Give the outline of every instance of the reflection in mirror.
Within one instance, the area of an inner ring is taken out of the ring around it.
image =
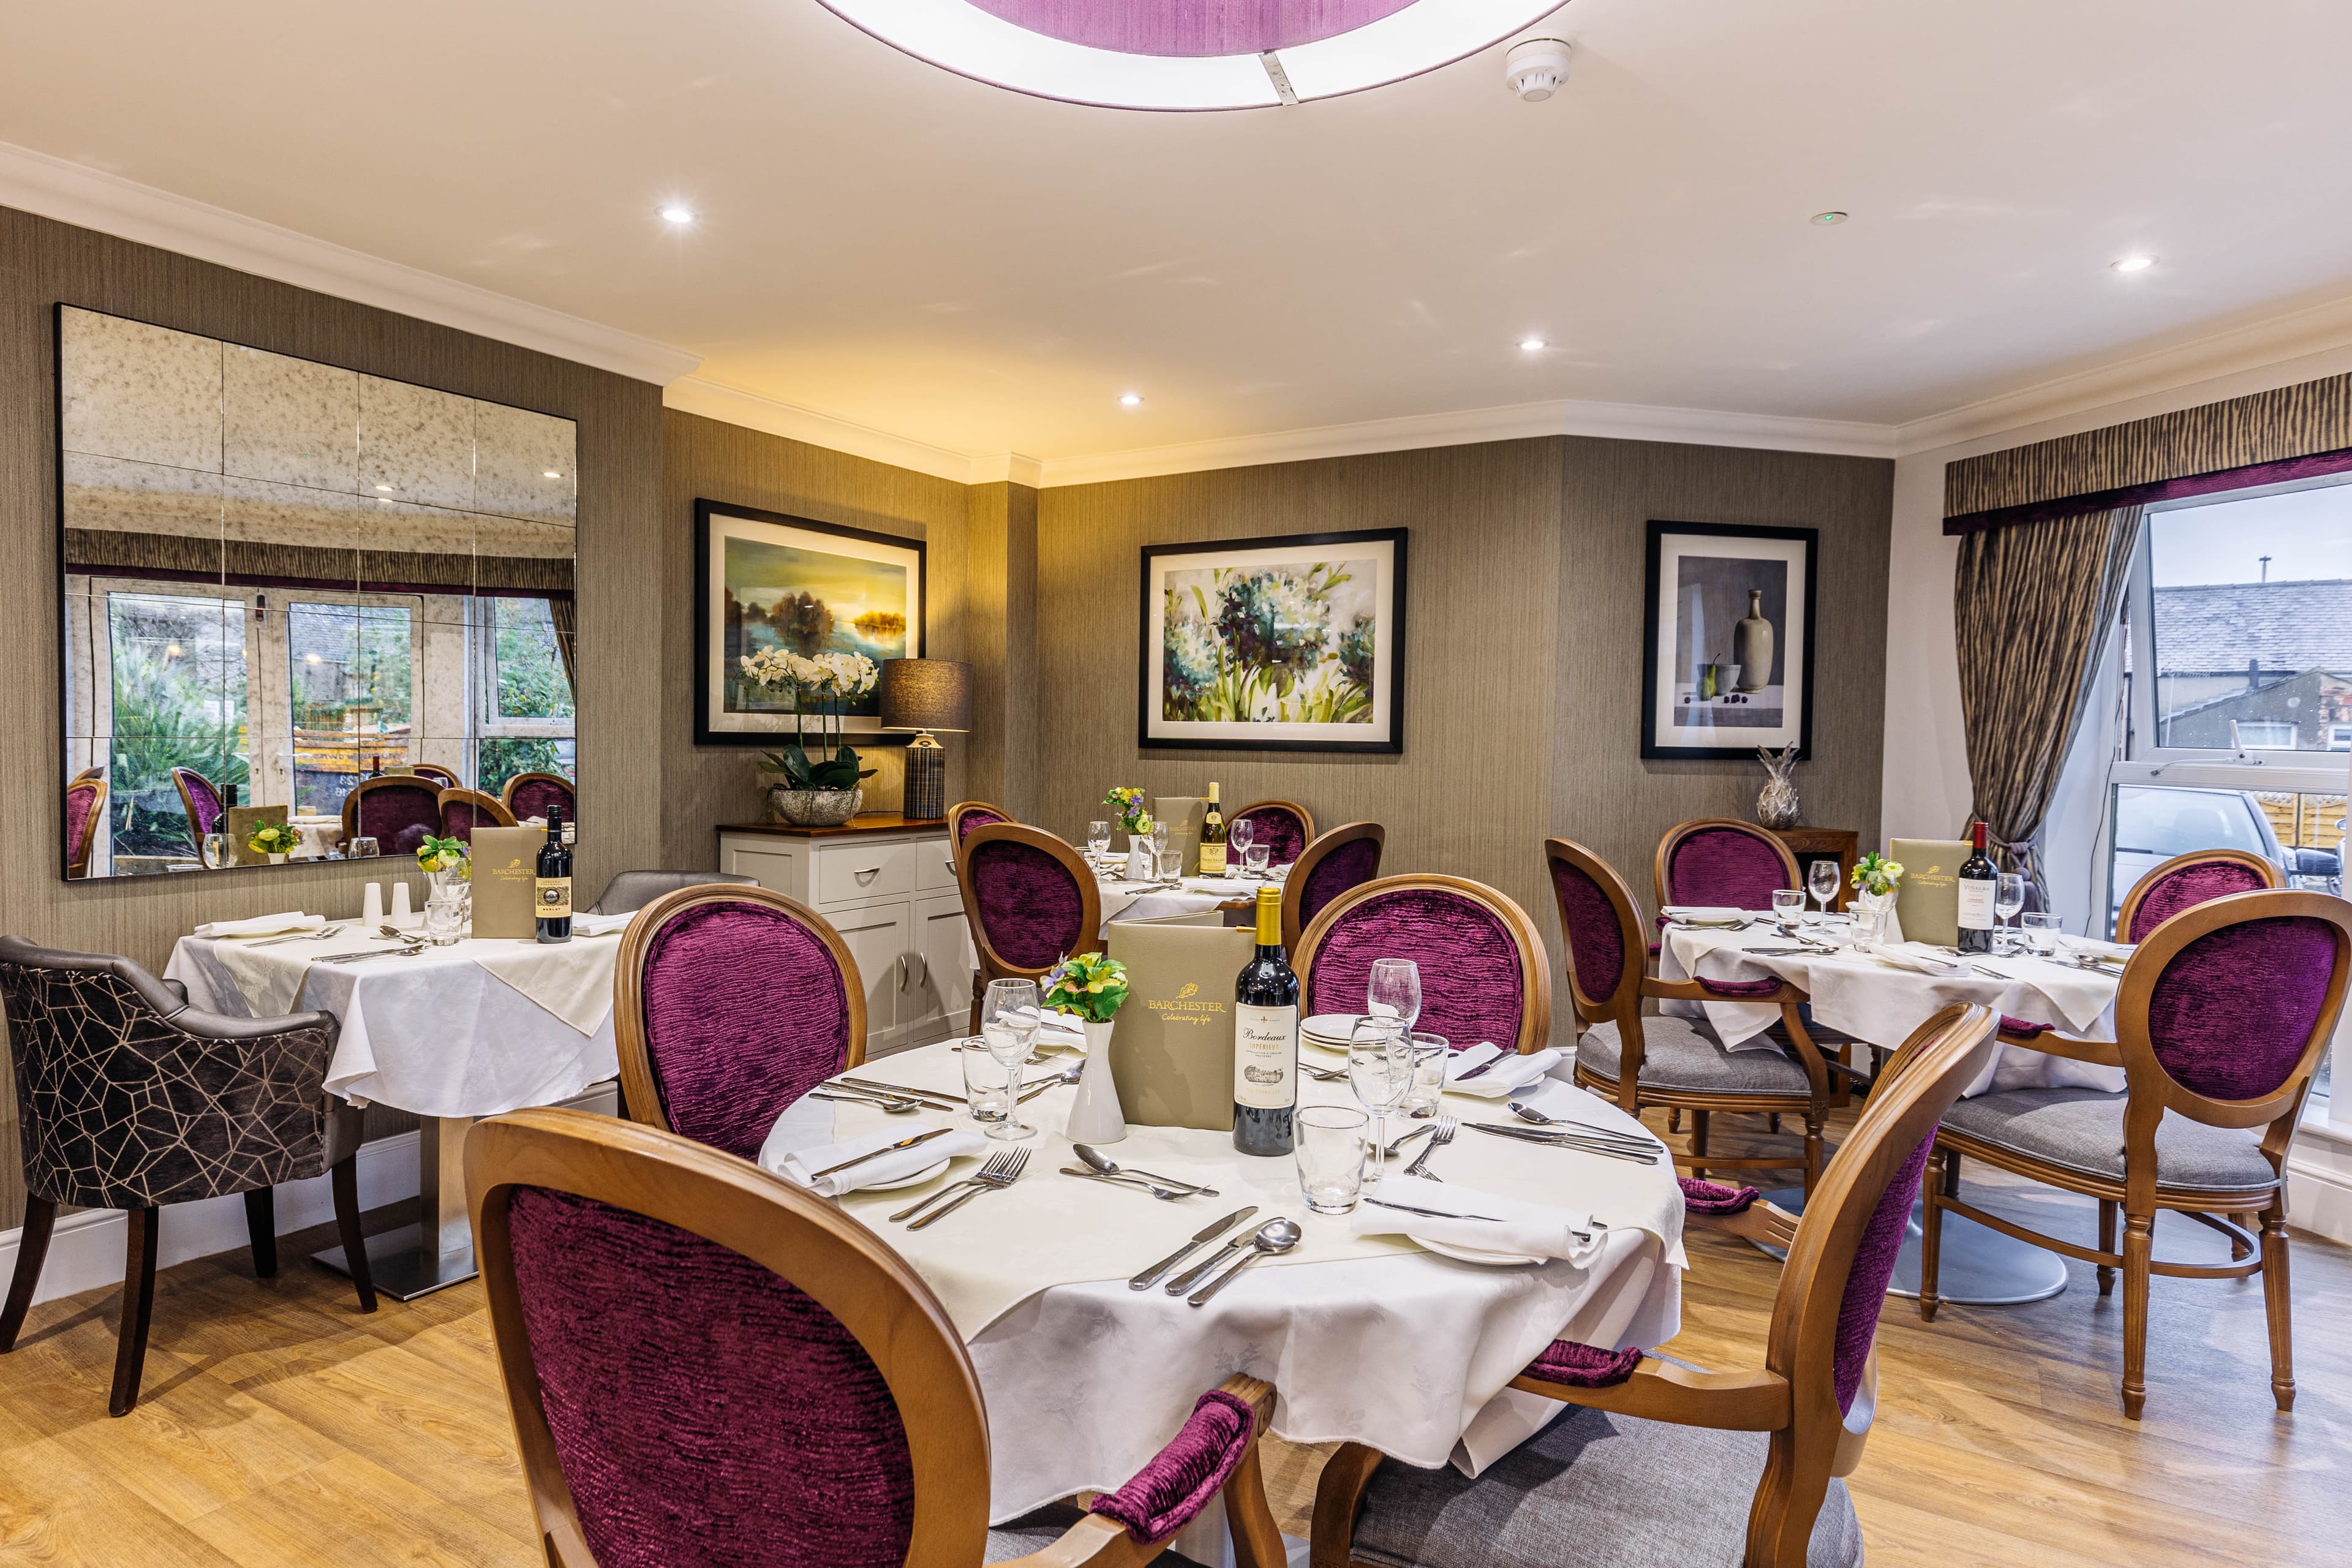
[[[573,590],[576,431],[572,422],[64,306],[58,310],[66,687],[61,862],[68,878],[163,874],[268,863],[246,843],[257,821],[286,822],[300,837],[295,862],[360,853],[410,854],[425,832],[467,834],[511,796],[526,818],[553,798],[571,804],[576,773]]]

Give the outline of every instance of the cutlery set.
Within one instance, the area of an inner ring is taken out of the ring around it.
[[[1666,1147],[1656,1139],[1617,1131],[1564,1119],[1552,1118],[1522,1102],[1512,1101],[1507,1108],[1523,1121],[1537,1125],[1517,1126],[1475,1122],[1466,1124],[1474,1131],[1497,1137],[1654,1165]]]
[[[1007,1189],[1020,1178],[1032,1152],[1024,1149],[999,1152],[970,1177],[950,1184],[887,1217],[896,1222],[923,1210],[929,1210],[907,1225],[908,1230],[923,1229],[986,1191]],[[920,1137],[893,1147],[924,1141]],[[949,1130],[924,1136],[940,1136]]]

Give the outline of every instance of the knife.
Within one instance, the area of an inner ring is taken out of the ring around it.
[[[1212,1241],[1234,1225],[1246,1220],[1257,1212],[1257,1205],[1247,1205],[1210,1224],[1175,1252],[1133,1278],[1129,1282],[1131,1289],[1145,1290],[1164,1274],[1201,1246]]]
[[[1498,1052],[1497,1056],[1475,1068],[1464,1072],[1451,1079],[1448,1082],[1460,1083],[1482,1076],[1504,1060],[1516,1054],[1512,1052]]]
[[[885,1147],[812,1173],[809,1181],[814,1181],[891,1152],[905,1150],[949,1134],[953,1129],[939,1128],[900,1140]]]
[[[1437,1217],[1500,1223],[1496,1216],[1434,1210],[1372,1197],[1365,1197],[1360,1201],[1373,1205],[1427,1217]]]
[[[1507,1139],[1654,1165],[1656,1162],[1654,1155],[1639,1153],[1623,1148],[1594,1142],[1588,1142],[1528,1130],[1472,1122],[1462,1124],[1467,1129]]]
[[[951,1102],[957,1105],[969,1104],[965,1098],[945,1091],[929,1089],[841,1075],[828,1082],[855,1089],[883,1092],[900,1098],[918,1098]]]

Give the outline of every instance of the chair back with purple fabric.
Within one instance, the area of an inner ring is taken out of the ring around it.
[[[1645,943],[1637,906],[1624,879],[1598,855],[1569,839],[1547,839],[1546,857],[1559,910],[1571,1001],[1580,1025],[1618,1020],[1622,1039],[1638,1042],[1641,984],[1645,972]]]
[[[1654,878],[1659,906],[1718,906],[1754,910],[1770,909],[1772,891],[1803,886],[1795,857],[1780,840],[1759,826],[1735,819],[1700,819],[1677,825],[1660,840],[1654,864]]]
[[[544,818],[551,806],[561,806],[567,820],[577,823],[576,788],[572,781],[561,774],[543,772],[530,772],[516,774],[506,782],[500,793],[501,803],[518,822],[533,817]]]
[[[86,879],[109,788],[108,781],[102,775],[76,777],[66,789],[64,803],[66,874],[68,879]]]
[[[1302,936],[1293,955],[1305,1014],[1364,1012],[1370,964],[1379,958],[1411,958],[1420,969],[1423,1005],[1415,1028],[1444,1036],[1456,1051],[1487,1041],[1525,1055],[1541,1050],[1548,1037],[1552,1011],[1548,958],[1536,927],[1520,906],[1497,889],[1466,879],[1432,874],[1384,878],[1354,889],[1322,910]]]
[[[866,993],[855,962],[835,929],[812,909],[762,887],[726,884],[685,887],[647,903],[624,934],[616,965],[615,1026],[625,1104],[631,1118],[749,1160],[755,1156],[782,1111],[821,1080],[864,1062],[866,1027]]]
[[[689,1562],[713,1568],[873,1568],[899,1563],[979,1564],[986,1546],[989,1442],[978,1384],[952,1322],[923,1281],[876,1236],[834,1206],[752,1165],[656,1130],[574,1110],[523,1110],[480,1124],[468,1135],[465,1166],[479,1262],[527,1482],[551,1568],[657,1568]]]
[[[1295,954],[1305,930],[1326,907],[1349,890],[1378,878],[1385,842],[1385,828],[1372,822],[1347,823],[1315,839],[1298,854],[1284,884],[1282,916],[1285,946]]]
[[[1248,805],[1228,816],[1229,828],[1244,821],[1250,823],[1254,843],[1267,846],[1270,865],[1294,864],[1317,837],[1313,816],[1303,805],[1283,799],[1266,799]]]
[[[455,837],[470,846],[473,830],[479,826],[516,826],[516,820],[497,799],[478,791],[458,787],[445,787],[439,792],[440,836]]]
[[[2129,889],[2118,911],[2116,941],[2132,944],[2145,940],[2164,920],[2205,901],[2236,893],[2281,888],[2284,880],[2279,868],[2264,858],[2245,850],[2209,849],[2188,852],[2167,860],[2148,871]]]
[[[971,832],[982,826],[1015,820],[1009,812],[989,803],[978,801],[964,801],[950,806],[946,816],[951,855],[960,856],[965,840]]]
[[[201,849],[203,837],[215,831],[226,809],[222,798],[209,779],[196,770],[174,766],[169,772],[178,792],[190,826],[193,842]]]
[[[453,770],[438,764],[417,763],[413,765],[412,772],[417,775],[433,781],[444,788],[462,787],[462,778]]]
[[[963,841],[958,867],[960,891],[985,979],[1039,978],[1066,954],[1098,950],[1101,915],[1099,887],[1079,851],[1049,832],[1011,822],[999,822],[975,826]]]
[[[344,798],[341,812],[341,845],[357,837],[374,837],[383,856],[413,856],[426,837],[441,834],[440,788],[436,781],[411,774],[373,776],[362,779]]]

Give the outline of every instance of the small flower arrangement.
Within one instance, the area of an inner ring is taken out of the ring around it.
[[[282,823],[263,821],[254,826],[246,843],[248,851],[268,855],[289,853],[300,844],[300,837],[297,831]]]
[[[1108,1023],[1130,994],[1124,964],[1097,952],[1063,958],[1046,975],[1044,997],[1046,1006],[1076,1015],[1089,1022]]]
[[[876,771],[860,768],[857,752],[839,741],[844,704],[872,690],[879,676],[876,665],[863,654],[837,651],[804,655],[782,647],[767,647],[738,659],[741,674],[750,684],[791,696],[796,729],[793,747],[767,754],[763,764],[768,771],[783,773],[790,788],[807,791],[849,790]],[[810,762],[802,720],[813,700],[821,723],[816,762]]]
[[[1108,793],[1102,804],[1113,812],[1117,819],[1116,825],[1120,830],[1134,834],[1150,833],[1152,824],[1150,814],[1145,809],[1143,790],[1135,786],[1116,786]]]
[[[428,835],[423,840],[416,852],[416,859],[421,868],[429,873],[466,868],[469,866],[469,846],[455,837],[436,837]]]
[[[1851,885],[1859,891],[1880,896],[1891,895],[1895,891],[1905,872],[1904,867],[1875,853],[1866,853],[1860,858],[1851,876]]]

